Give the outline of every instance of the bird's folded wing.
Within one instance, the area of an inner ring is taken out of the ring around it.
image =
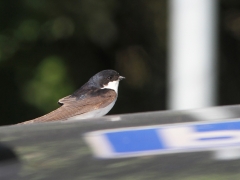
[[[108,105],[114,101],[117,95],[115,91],[108,89],[101,89],[101,90],[94,92],[97,94],[89,97],[78,100],[76,100],[76,97],[68,96],[59,100],[59,102],[63,105],[57,109],[45,115],[38,118],[20,123],[18,124],[26,124],[44,122],[54,121],[61,120],[65,120],[69,118],[74,116],[83,114],[97,109],[106,107]]]

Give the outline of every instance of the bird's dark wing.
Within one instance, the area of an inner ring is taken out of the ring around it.
[[[74,116],[83,114],[87,112],[106,107],[108,105],[114,101],[117,96],[116,92],[114,90],[106,89],[97,89],[99,90],[94,90],[86,94],[84,98],[79,98],[71,95],[66,97],[59,100],[59,103],[63,105],[62,106],[55,110],[45,115],[38,118],[20,123],[18,124],[26,124],[44,122],[54,121],[63,120]]]

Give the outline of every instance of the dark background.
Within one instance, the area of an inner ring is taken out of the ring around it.
[[[166,109],[166,103],[167,89],[166,85],[167,79],[166,69],[167,63],[167,1],[161,0],[103,0],[73,0],[69,1],[61,0],[6,0],[0,2],[0,121],[0,125],[12,124],[31,119],[44,114],[58,107],[57,103],[59,99],[72,93],[96,73],[105,69],[114,69],[127,78],[120,83],[118,101],[109,114],[113,114],[160,110]],[[218,93],[218,105],[239,104],[240,98],[240,0],[222,0],[218,2],[219,9],[218,38]]]

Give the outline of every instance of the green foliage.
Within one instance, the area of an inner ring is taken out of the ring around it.
[[[29,20],[24,20],[19,26],[16,30],[15,32],[15,36],[20,40],[25,41],[36,41],[39,36],[40,32],[40,26],[39,22],[35,21],[37,20],[27,19]]]
[[[74,90],[72,83],[67,74],[66,66],[61,58],[56,56],[52,56],[45,58],[38,67],[36,71],[35,76],[28,84],[25,89],[25,98],[28,102],[37,107],[45,112],[48,112],[50,108],[51,109],[56,108],[56,104],[57,104],[56,100],[68,95]]]

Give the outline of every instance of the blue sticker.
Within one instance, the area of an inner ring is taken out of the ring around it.
[[[240,147],[240,123],[239,119],[234,121],[212,122],[187,123],[167,125],[134,127],[128,128],[111,129],[98,131],[90,132],[85,135],[87,140],[94,150],[97,156],[103,158],[115,158],[141,156],[165,153],[189,152],[196,151],[204,151],[227,147]]]
[[[213,123],[203,124],[195,125],[194,128],[195,128],[197,132],[204,132],[217,131],[234,130],[240,130],[240,121],[235,121],[237,122],[229,122]]]
[[[165,149],[163,142],[156,129],[145,129],[143,130],[130,130],[126,131],[114,132],[106,133],[105,135],[114,149],[116,153],[136,152],[145,151],[149,151],[156,150]]]

